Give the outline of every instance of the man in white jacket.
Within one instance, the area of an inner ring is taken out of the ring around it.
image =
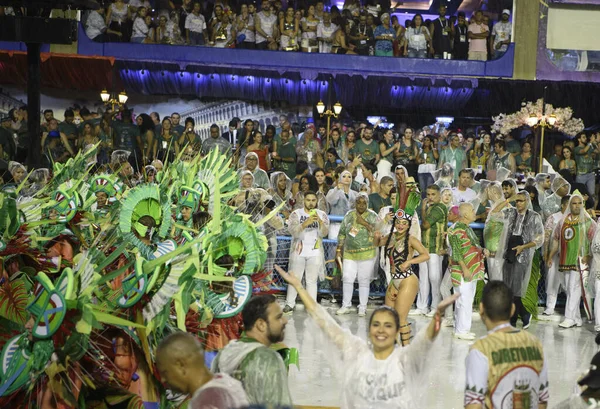
[[[324,279],[325,266],[322,239],[327,236],[329,229],[329,220],[327,214],[320,210],[316,209],[318,200],[315,192],[309,191],[304,194],[304,205],[302,209],[298,209],[291,213],[288,222],[288,229],[292,237],[290,252],[290,269],[301,279],[306,273],[306,288],[311,297],[316,301],[317,297],[317,285],[318,279]],[[295,307],[297,292],[293,287],[288,287],[286,303],[283,312],[287,314],[292,313]]]

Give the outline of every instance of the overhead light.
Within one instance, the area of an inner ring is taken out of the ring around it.
[[[556,122],[557,118],[556,115],[552,114],[547,118],[547,122],[550,126],[554,126]]]
[[[316,105],[317,110],[320,116],[321,115],[325,112],[325,105],[321,99]]]

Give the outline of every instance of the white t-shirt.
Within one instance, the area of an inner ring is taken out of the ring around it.
[[[96,11],[91,11],[86,22],[86,35],[91,39],[93,39],[105,32],[107,28],[105,22],[104,18]]]
[[[512,24],[509,22],[503,23],[505,22],[499,22],[494,25],[492,32],[493,37],[494,35],[494,51],[497,43],[504,41],[509,40],[512,30]],[[502,47],[498,50],[503,52],[508,49],[508,45],[502,45]]]
[[[214,374],[214,378],[194,393],[188,405],[188,409],[235,409],[249,406],[248,399],[241,383],[225,373]]]
[[[206,24],[204,16],[200,14],[200,15],[196,16],[196,15],[192,13],[187,16],[185,23],[185,29],[189,30],[196,33],[202,33],[206,28]]]
[[[453,204],[455,205],[459,205],[462,203],[468,202],[477,198],[477,194],[473,189],[469,188],[468,188],[464,191],[459,190],[459,187],[454,187],[456,188],[452,188],[453,200]]]
[[[132,38],[147,37],[149,30],[149,29],[145,22],[143,18],[139,17],[137,17],[134,22],[132,32]]]
[[[318,232],[319,228],[318,221],[303,230],[302,248],[299,256],[306,257],[315,257],[319,255],[321,250],[319,248],[315,248],[319,237]],[[298,214],[300,223],[304,223],[309,217],[310,219],[310,214],[306,212],[304,208],[295,210]]]

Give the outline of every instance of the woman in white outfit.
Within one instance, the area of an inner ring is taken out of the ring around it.
[[[370,316],[368,337],[366,341],[341,328],[339,324],[327,313],[325,309],[316,303],[302,286],[300,280],[292,273],[287,273],[277,266],[274,266],[280,275],[292,286],[296,289],[305,306],[306,310],[328,338],[341,353],[342,367],[340,373],[343,374],[342,385],[341,409],[405,409],[424,406],[417,404],[415,394],[427,384],[428,357],[441,326],[441,316],[446,308],[453,303],[457,295],[447,298],[438,304],[436,313],[428,326],[417,335],[410,346],[403,348],[398,347],[400,332],[400,321],[396,311],[388,307],[380,307]]]

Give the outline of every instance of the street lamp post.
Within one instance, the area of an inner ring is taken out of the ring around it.
[[[118,98],[113,95],[115,94],[111,95],[105,88],[100,94],[101,100],[106,106],[111,105],[111,111],[115,111],[115,105],[121,107],[127,103],[128,97],[125,91],[118,94]]]
[[[329,145],[330,133],[330,123],[331,117],[338,118],[342,110],[342,105],[338,102],[333,105],[333,111],[330,109],[326,109],[326,106],[321,99],[316,105],[317,112],[318,112],[320,117],[326,116],[327,118],[326,132],[327,132],[325,149],[328,149]]]
[[[557,119],[554,114],[548,115],[542,114],[541,118],[534,114],[533,114],[527,119],[527,124],[532,128],[541,127],[541,134],[539,156],[539,166],[538,173],[542,173],[543,163],[543,152],[544,144],[545,128],[552,128],[555,124]]]

